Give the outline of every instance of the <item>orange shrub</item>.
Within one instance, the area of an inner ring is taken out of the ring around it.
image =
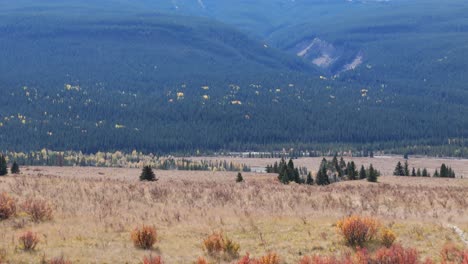
[[[269,254],[259,258],[260,259],[255,260],[254,264],[278,264],[280,263],[280,259],[278,255],[275,253],[269,253]]]
[[[396,236],[393,231],[387,228],[386,228],[382,230],[381,237],[381,241],[384,246],[388,248],[391,247],[396,239]]]
[[[224,238],[222,232],[214,232],[214,233],[208,236],[203,242],[203,246],[204,250],[206,250],[209,255],[217,255],[221,254],[224,250],[225,246],[225,243]]]
[[[149,255],[151,256],[145,256],[143,260],[143,264],[164,264],[164,262],[162,260],[161,256],[153,256]]]
[[[34,250],[39,242],[39,238],[38,238],[37,234],[30,231],[26,231],[28,232],[23,233],[19,238],[20,245],[22,249],[26,251],[30,251]]]
[[[193,264],[208,264],[208,261],[203,257],[199,257],[195,263]]]
[[[15,200],[5,193],[1,193],[0,196],[0,220],[4,220],[9,218],[15,214],[16,212],[16,204]]]
[[[404,249],[401,245],[396,244],[388,248],[384,247],[376,251],[375,256],[375,261],[380,264],[418,264],[418,254],[416,250],[411,248]]]
[[[280,259],[278,255],[275,253],[268,253],[270,254],[264,256],[257,259],[250,258],[250,256],[248,252],[247,254],[238,261],[237,264],[278,264],[280,263]]]
[[[363,247],[366,242],[370,241],[374,238],[378,231],[380,225],[378,221],[371,217],[363,217],[354,215],[338,221],[337,226],[338,230],[343,236],[347,244],[354,247],[358,246]]]
[[[60,257],[56,257],[52,259],[47,262],[49,264],[72,264],[72,262],[66,259],[62,256]]]
[[[54,219],[53,218],[53,211],[52,209],[46,201],[38,199],[27,199],[21,206],[22,210],[30,217],[32,221],[36,222],[40,222],[50,220]]]
[[[131,238],[135,246],[135,247],[143,249],[151,249],[153,246],[157,241],[157,233],[155,228],[150,226],[147,226],[143,225],[142,228],[136,228],[132,231],[131,236]]]
[[[206,252],[211,256],[220,256],[224,253],[227,257],[234,258],[239,256],[240,245],[237,243],[224,236],[222,232],[214,232],[206,238],[203,242],[203,247]]]

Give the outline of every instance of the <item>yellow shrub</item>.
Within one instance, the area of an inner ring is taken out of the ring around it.
[[[381,241],[384,246],[388,248],[391,247],[396,239],[396,236],[393,231],[387,228],[386,228],[382,230],[381,237]]]

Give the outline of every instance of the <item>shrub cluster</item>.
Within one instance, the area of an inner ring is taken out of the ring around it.
[[[62,256],[58,257],[56,257],[51,259],[47,261],[44,261],[41,263],[46,264],[71,264],[73,263],[69,260],[68,260]]]
[[[15,200],[5,193],[1,193],[0,196],[0,220],[5,220],[13,216],[16,212],[16,204]]]
[[[133,230],[131,234],[131,238],[133,242],[135,247],[142,249],[151,249],[153,246],[157,241],[157,233],[155,228],[150,226],[146,226],[144,225],[140,228],[136,228]]]
[[[396,236],[393,231],[387,228],[384,228],[382,231],[381,238],[381,242],[384,246],[388,248],[391,247],[396,239]]]
[[[219,257],[223,256],[228,259],[232,259],[239,256],[240,245],[237,243],[229,239],[228,237],[224,236],[222,232],[214,232],[206,238],[203,242],[203,247],[207,254],[213,257]]]
[[[342,235],[346,243],[351,246],[356,247],[362,247],[368,242],[374,239],[377,234],[380,225],[379,221],[371,217],[363,217],[354,215],[338,221],[337,226],[338,230]]]
[[[49,204],[46,201],[38,199],[32,199],[30,198],[25,201],[21,206],[22,210],[30,217],[33,222],[41,222],[51,220],[53,219],[53,211]]]

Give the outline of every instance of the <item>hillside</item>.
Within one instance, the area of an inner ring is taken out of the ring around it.
[[[19,0],[5,3],[0,8],[0,85],[5,96],[0,97],[0,149],[21,151],[36,150],[44,148],[93,152],[101,150],[138,150],[161,153],[230,150],[259,150],[291,148],[347,149],[351,148],[466,156],[468,152],[464,138],[468,136],[468,114],[465,70],[468,35],[464,29],[468,24],[461,15],[468,8],[466,2],[451,0],[441,8],[435,2],[407,1],[376,2],[320,1],[240,1],[235,6],[229,1],[136,1],[43,1]]]

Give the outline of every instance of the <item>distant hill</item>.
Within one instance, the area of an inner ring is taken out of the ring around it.
[[[464,16],[468,11],[468,3],[460,0],[448,0],[441,6],[439,1],[402,1],[280,0],[238,1],[218,0],[188,1],[112,0],[92,1],[18,0],[3,1],[0,7],[0,81],[0,149],[35,150],[45,147],[58,150],[74,149],[91,152],[102,150],[139,150],[159,153],[228,150],[243,150],[333,148],[390,149],[402,152],[447,153],[459,156],[468,156],[467,144],[464,140],[468,135],[467,79],[468,23]]]

